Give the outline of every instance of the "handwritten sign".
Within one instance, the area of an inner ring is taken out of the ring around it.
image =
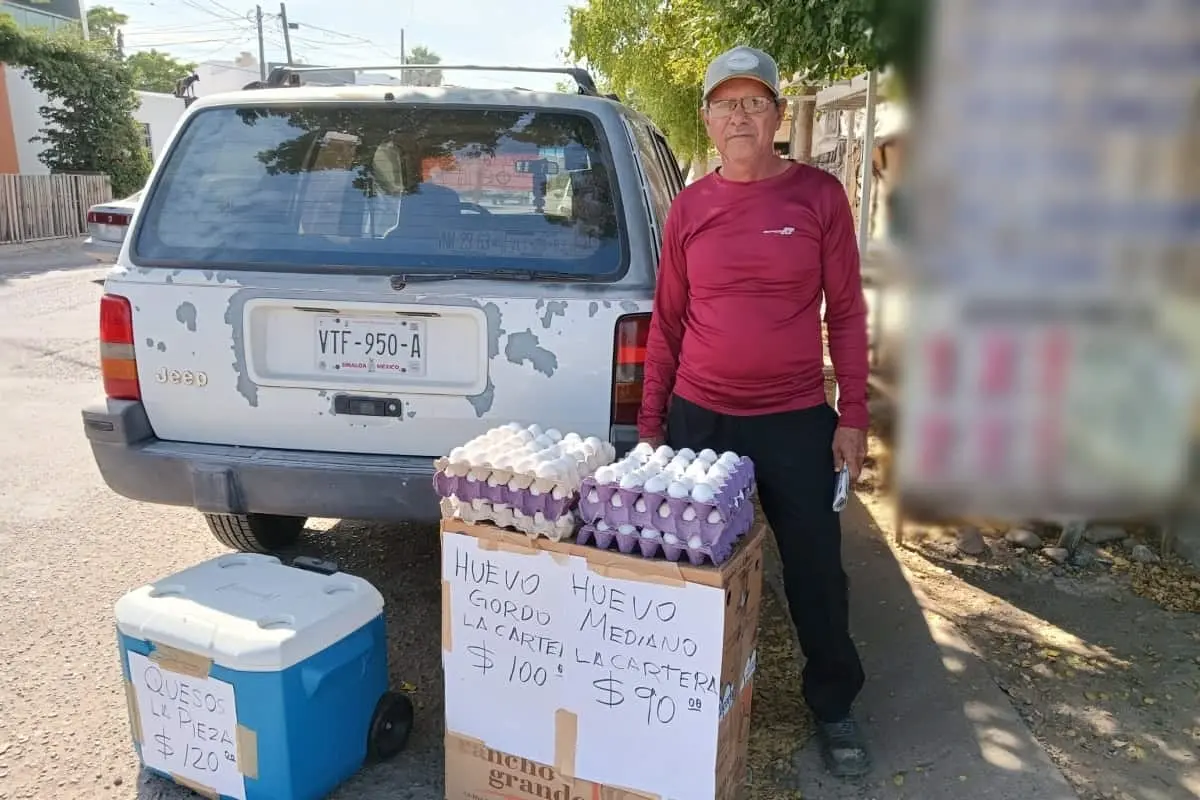
[[[690,763],[715,765],[721,705],[721,673],[725,606],[723,590],[695,584],[676,586],[598,575],[584,558],[534,551],[485,550],[474,536],[443,534],[443,580],[448,589],[445,665],[447,729],[507,753],[552,765],[572,756],[575,777],[599,783],[637,788],[667,798],[713,797],[715,769],[666,769],[667,754],[686,754]],[[577,723],[573,752],[568,757],[554,727],[557,710],[574,713]]]
[[[246,800],[244,780],[237,763],[236,729],[238,724],[234,690],[230,684],[213,678],[197,678],[172,672],[139,653],[129,652],[128,658],[142,737],[142,756],[144,765],[212,789],[223,796]]]

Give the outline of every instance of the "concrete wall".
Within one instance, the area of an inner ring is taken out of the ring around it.
[[[46,96],[34,88],[21,69],[6,66],[0,74],[4,84],[0,99],[7,95],[8,120],[12,143],[10,148],[15,151],[15,168],[4,162],[2,171],[16,172],[20,174],[49,174],[48,170],[38,158],[44,149],[44,144],[32,141],[46,125],[39,108],[47,104]],[[174,126],[184,110],[183,101],[170,95],[144,92],[137,92],[141,105],[134,115],[136,120],[150,126],[150,136],[153,154],[156,159]],[[0,113],[0,124],[5,121]],[[0,133],[0,139],[6,138]]]
[[[136,93],[142,104],[134,116],[140,122],[150,127],[148,131],[153,158],[157,162],[170,135],[185,109],[183,100],[172,95],[140,91]]]

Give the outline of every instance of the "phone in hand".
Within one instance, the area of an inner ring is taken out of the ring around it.
[[[833,502],[832,509],[835,513],[840,513],[845,507],[848,501],[850,490],[850,476],[848,465],[844,465],[837,477]]]

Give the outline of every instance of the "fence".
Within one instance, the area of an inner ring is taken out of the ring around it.
[[[112,200],[112,191],[108,176],[95,174],[21,175],[0,174],[0,244],[26,242],[57,238],[76,237],[84,235],[87,229],[86,215],[90,206]]]

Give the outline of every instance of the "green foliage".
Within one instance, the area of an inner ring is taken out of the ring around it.
[[[179,79],[189,76],[195,69],[197,65],[189,62],[181,62],[166,53],[152,49],[134,53],[128,56],[125,62],[131,72],[134,88],[142,91],[168,93],[173,93]]]
[[[566,54],[605,75],[623,100],[650,116],[665,131],[678,155],[691,159],[707,152],[708,145],[698,113],[703,75],[708,62],[725,49],[743,43],[772,53],[786,78],[800,72],[804,85],[851,77],[871,68],[894,66],[904,87],[914,93],[919,75],[929,0],[650,0],[588,0],[584,6],[570,9],[571,42]],[[803,86],[794,85],[791,93],[804,93]]]
[[[905,84],[915,84],[919,72],[925,37],[929,0],[704,0],[716,16],[722,36],[738,43],[757,47],[773,54],[785,75],[800,73],[810,82],[848,78],[873,68],[894,67]]]
[[[34,87],[46,94],[49,103],[39,110],[48,124],[35,140],[47,145],[39,158],[52,172],[97,172],[109,175],[116,196],[131,194],[141,188],[150,170],[151,161],[143,140],[141,128],[132,115],[138,104],[128,67],[115,57],[107,42],[84,42],[79,36],[19,30],[10,15],[0,15],[0,62],[23,68]]]
[[[567,55],[584,62],[607,78],[612,88],[624,101],[651,117],[667,136],[678,157],[690,159],[707,154],[709,145],[700,116],[702,79],[708,61],[728,46],[728,39],[716,30],[717,17],[708,0],[673,0],[665,5],[655,0],[590,0],[586,6],[569,9],[571,40]]]
[[[433,87],[442,85],[443,76],[442,71],[438,69],[429,69],[425,70],[405,70],[405,82],[411,85]],[[408,52],[405,59],[407,64],[428,65],[435,65],[441,63],[441,57],[429,48],[422,45],[416,45]]]
[[[104,6],[95,6],[87,10],[88,31],[90,40],[98,45],[104,45],[108,51],[121,56],[120,29],[129,22],[128,16],[110,7]]]

